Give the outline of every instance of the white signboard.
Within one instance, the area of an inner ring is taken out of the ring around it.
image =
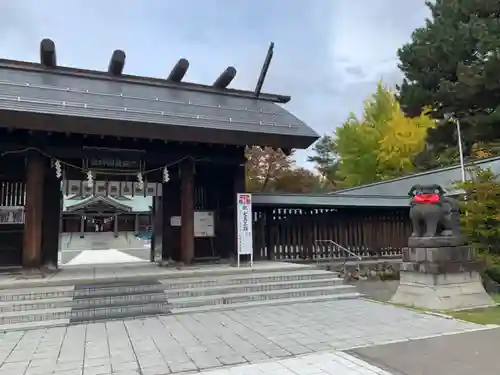
[[[240,264],[240,255],[250,255],[250,263],[253,264],[253,247],[252,224],[252,198],[251,194],[242,194],[238,193],[236,198],[237,200],[237,247],[238,253],[237,262],[238,268]]]
[[[194,211],[194,237],[215,237],[215,228],[214,211]],[[180,227],[182,221],[180,216],[172,216],[170,219],[170,226]]]
[[[181,225],[181,217],[179,216],[172,216],[170,219],[170,225],[176,227],[180,227]]]
[[[194,233],[195,237],[215,237],[214,224],[214,213],[211,211],[195,211],[194,216]]]

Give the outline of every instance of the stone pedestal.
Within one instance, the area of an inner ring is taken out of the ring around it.
[[[403,250],[403,260],[400,272],[400,285],[390,302],[422,308],[437,310],[448,310],[493,305],[494,303],[483,287],[480,275],[481,264],[475,261],[473,250],[463,244],[455,246],[429,247],[410,247]],[[431,238],[420,241],[415,239],[409,243],[413,245],[432,244]],[[448,245],[452,245],[453,241],[446,241]]]

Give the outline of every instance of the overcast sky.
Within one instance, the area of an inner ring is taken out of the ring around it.
[[[185,56],[191,64],[185,80],[210,84],[229,65],[235,66],[239,72],[230,87],[245,89],[254,89],[269,42],[275,42],[275,54],[263,91],[292,95],[292,100],[286,107],[321,134],[330,133],[342,122],[351,111],[359,112],[364,98],[372,92],[379,78],[392,85],[401,79],[397,66],[396,49],[410,39],[411,31],[423,24],[428,12],[423,0],[157,0],[137,1],[111,0],[0,0],[0,55],[5,58],[38,61],[39,40],[47,36],[56,42],[59,64],[90,69],[106,69],[111,53],[114,49],[123,49],[127,54],[126,73],[164,78],[178,59]],[[297,162],[304,166],[308,151],[297,154]]]

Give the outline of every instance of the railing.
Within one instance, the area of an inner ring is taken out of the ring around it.
[[[357,254],[332,240],[317,240],[313,241],[313,243],[314,247],[315,246],[321,243],[328,243],[333,245],[332,249],[329,249],[329,256],[326,258],[331,260],[334,259],[338,259],[333,256],[332,257],[333,249],[335,247],[341,250],[345,254],[344,259],[343,266],[345,267],[346,264],[350,256],[362,261],[362,257],[358,254]],[[321,259],[325,259],[317,257],[317,263],[319,264]]]

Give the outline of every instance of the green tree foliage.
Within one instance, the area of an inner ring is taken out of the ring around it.
[[[383,179],[383,177],[379,175],[377,165],[377,158],[378,142],[381,137],[378,129],[370,124],[360,121],[352,114],[345,123],[335,131],[335,139],[336,147],[339,157],[338,178],[341,182],[342,186],[347,187],[355,186],[373,182]]]
[[[335,182],[344,187],[355,186],[397,177],[415,171],[413,156],[423,149],[427,129],[434,126],[434,121],[424,112],[414,118],[409,118],[404,115],[393,93],[379,82],[376,92],[365,102],[363,116],[359,118],[352,114],[342,126],[336,129],[334,136],[323,139],[319,145],[315,148],[318,158],[309,160],[315,161],[319,170],[326,170],[328,165],[335,168]]]
[[[471,246],[483,253],[495,256],[500,256],[500,184],[496,175],[489,169],[478,169],[473,174],[473,178],[464,182],[457,183],[457,187],[464,190],[465,194],[462,198],[461,209],[465,214],[461,216],[461,220],[462,228]]]
[[[400,67],[406,77],[400,89],[399,99],[407,114],[412,115],[418,114],[425,107],[434,108],[433,117],[444,120],[444,114],[451,113],[460,119],[465,155],[471,156],[474,143],[500,139],[500,127],[495,125],[500,121],[500,43],[500,2],[496,0],[436,0],[427,4],[431,11],[431,18],[427,20],[425,26],[414,31],[411,42],[405,45],[398,51]],[[446,165],[457,161],[455,124],[450,121],[441,121],[440,125],[428,131],[427,146],[423,154],[415,160],[423,168]]]
[[[333,138],[329,136],[322,136],[315,144],[313,148],[314,155],[308,157],[308,161],[314,163],[317,170],[328,182],[333,188],[337,185],[338,158]]]

